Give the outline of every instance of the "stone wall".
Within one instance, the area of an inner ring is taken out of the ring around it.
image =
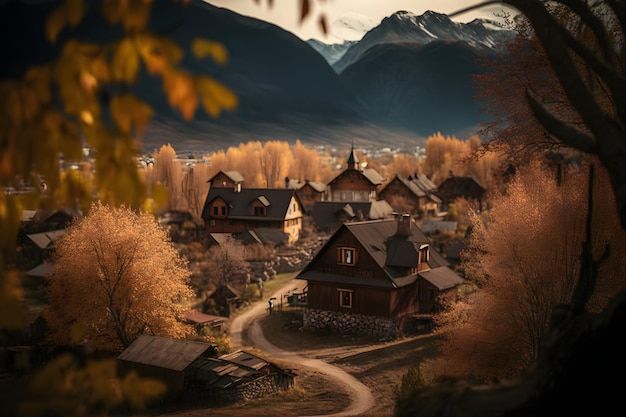
[[[305,308],[303,315],[303,328],[334,331],[347,334],[364,335],[375,337],[381,340],[391,340],[397,338],[400,334],[398,324],[393,319],[379,316],[371,316],[338,311],[333,311]]]
[[[279,391],[282,389],[278,381],[278,375],[270,375],[253,380],[248,383],[229,389],[221,390],[221,397],[225,400],[234,402],[251,400],[252,399],[261,398]]]

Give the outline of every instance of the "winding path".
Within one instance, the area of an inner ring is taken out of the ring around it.
[[[266,313],[265,301],[258,301],[252,307],[232,320],[229,327],[229,332],[232,345],[242,347],[242,334],[244,330],[249,328],[249,338],[253,346],[276,358],[291,362],[300,366],[308,367],[317,372],[321,373],[343,385],[351,397],[351,406],[340,412],[319,417],[355,416],[367,413],[375,404],[375,400],[370,389],[351,375],[338,367],[317,359],[312,359],[283,350],[272,344],[265,338],[257,319]],[[278,297],[290,290],[297,284],[296,280],[292,280],[272,296]]]

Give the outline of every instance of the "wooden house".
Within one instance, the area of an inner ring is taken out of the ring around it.
[[[302,228],[303,207],[294,189],[266,189],[256,188],[244,189],[237,187],[219,187],[211,186],[206,199],[202,214],[207,233],[231,233],[235,235],[247,231],[260,228],[270,228],[280,230],[288,236],[287,244],[292,245],[299,239]]]
[[[377,191],[379,187],[385,179],[374,169],[362,169],[358,160],[352,147],[347,163],[347,168],[338,175],[327,184],[330,201],[339,202],[364,202],[377,200]]]
[[[311,214],[314,204],[326,200],[326,193],[327,185],[322,182],[305,180],[303,183],[295,180],[290,180],[288,183],[288,188],[292,188],[296,190],[296,194],[300,200],[303,206],[303,208],[306,214]]]
[[[482,210],[486,193],[486,189],[473,177],[466,177],[454,176],[451,171],[449,177],[444,180],[437,188],[436,194],[441,200],[442,210],[448,210],[449,206],[454,203],[457,199],[462,198],[476,202],[479,210]]]
[[[379,338],[391,339],[413,331],[422,323],[428,323],[439,310],[438,296],[456,297],[457,287],[466,281],[448,267],[448,263],[430,244],[429,240],[412,221],[409,215],[399,216],[394,219],[344,223],[331,237],[296,278],[308,281],[307,303],[303,317],[304,327],[330,329],[345,333],[369,335]]]
[[[168,398],[178,398],[191,395],[232,401],[245,400],[262,397],[292,387],[296,375],[243,350],[217,357],[217,349],[212,345],[204,342],[174,339],[145,335],[141,335],[117,357],[122,374],[133,370],[143,377],[158,378],[166,384]]]
[[[237,171],[220,171],[208,180],[212,187],[234,188],[241,189],[245,180],[243,176]]]
[[[421,174],[417,174],[403,178],[397,175],[380,190],[378,197],[387,201],[397,212],[407,212],[415,215],[419,218],[423,218],[427,216],[434,216],[438,213],[441,200],[435,193],[437,189],[436,185],[425,175]]]

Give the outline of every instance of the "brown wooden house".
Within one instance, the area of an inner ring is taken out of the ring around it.
[[[241,189],[245,180],[243,176],[237,171],[220,171],[207,181],[211,184],[211,186],[232,188],[234,189],[236,188]]]
[[[270,228],[277,229],[285,233],[288,237],[286,244],[292,245],[299,239],[302,228],[303,207],[294,189],[264,189],[256,188],[242,189],[237,186],[231,187],[217,187],[212,185],[207,196],[202,215],[207,233],[230,233],[234,235],[259,228]]]
[[[291,180],[288,184],[288,188],[292,188],[296,190],[296,194],[302,203],[305,213],[311,214],[314,204],[326,200],[326,193],[327,185],[322,182],[305,180],[307,181],[302,182]]]
[[[449,177],[438,186],[435,194],[442,200],[442,210],[448,210],[450,204],[453,204],[457,199],[462,198],[476,202],[479,210],[482,210],[486,193],[486,189],[473,177],[466,177],[454,176],[451,171]]]
[[[435,194],[437,187],[428,177],[422,174],[417,174],[404,178],[397,175],[381,189],[378,194],[379,198],[386,200],[397,212],[408,212],[415,215],[419,218],[423,218],[427,215],[435,216],[438,212],[441,201]]]
[[[428,322],[439,309],[437,297],[441,295],[456,297],[456,287],[466,281],[448,267],[448,262],[430,246],[429,240],[412,221],[408,214],[393,219],[345,223],[338,229],[297,277],[308,281],[307,303],[303,319],[305,327],[336,330],[344,333],[365,334],[380,338],[390,339],[414,330],[421,319]]]
[[[361,169],[359,162],[355,155],[354,148],[352,148],[347,163],[347,168],[327,184],[330,200],[336,202],[342,202],[369,201],[377,199],[377,191],[379,187],[385,179],[374,169]]]

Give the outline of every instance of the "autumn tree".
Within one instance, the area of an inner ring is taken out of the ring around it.
[[[193,330],[184,324],[184,315],[194,294],[188,285],[189,273],[185,260],[179,256],[165,232],[150,214],[136,212],[124,206],[116,208],[101,204],[94,204],[85,219],[76,221],[56,243],[56,251],[54,255],[54,274],[49,277],[47,297],[49,304],[45,316],[50,328],[49,340],[56,345],[72,345],[82,341],[88,341],[98,348],[115,350],[129,346],[139,335],[146,334],[183,338]]]
[[[473,228],[467,248],[463,255],[463,265],[467,276],[480,290],[458,304],[450,306],[451,310],[436,318],[443,340],[441,344],[442,357],[431,361],[422,367],[426,374],[462,377],[491,382],[519,376],[529,371],[536,363],[550,328],[553,312],[556,306],[567,304],[572,297],[580,270],[580,242],[585,239],[585,224],[588,212],[586,187],[581,187],[588,179],[588,171],[583,167],[578,171],[565,174],[560,184],[555,179],[554,172],[537,161],[516,175],[505,195],[494,196],[491,210],[480,215],[473,215]],[[626,234],[619,227],[619,219],[611,203],[614,198],[606,172],[601,171],[595,181],[593,223],[594,227],[593,254],[596,259],[602,257],[607,246],[611,247],[611,254],[601,266],[597,288],[586,307],[591,311],[599,312],[607,306],[611,297],[626,287],[626,277],[618,271],[626,269]]]
[[[290,178],[298,179],[299,181],[303,182],[307,180],[314,181],[321,181],[320,164],[321,166],[320,156],[317,150],[308,147],[302,144],[298,139],[292,148],[293,162],[289,168],[288,174]]]

